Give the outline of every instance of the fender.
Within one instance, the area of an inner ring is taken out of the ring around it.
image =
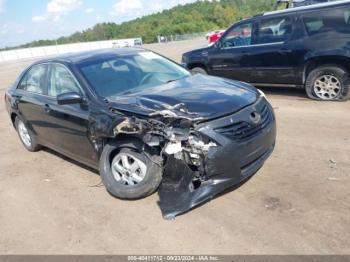
[[[209,70],[208,66],[209,60],[208,56],[210,49],[211,48],[201,48],[203,49],[198,49],[190,52],[183,55],[182,62],[184,64],[185,64],[187,69],[191,69],[197,66],[204,67],[207,71]]]
[[[321,65],[329,64],[333,64],[341,66],[348,70],[350,69],[350,50],[343,48],[344,49],[328,50],[317,50],[310,52],[307,53],[304,57],[304,65],[302,69],[302,75],[303,83],[304,85],[307,77],[307,75],[310,67],[314,68]]]

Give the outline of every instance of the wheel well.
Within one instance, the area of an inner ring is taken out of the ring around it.
[[[319,58],[308,61],[304,69],[303,82],[304,84],[310,72],[316,68],[321,66],[328,65],[338,66],[344,69],[348,72],[350,72],[350,59],[345,58],[341,57],[323,57]]]
[[[105,142],[105,144],[107,144],[111,145],[115,147],[111,152],[109,156],[109,162],[111,163],[112,160],[115,155],[124,147],[140,151],[141,149],[139,145],[140,141],[139,141],[135,138],[134,137],[122,134],[112,138],[108,138]]]
[[[151,157],[155,155],[160,155],[161,151],[159,147],[152,147],[143,142],[140,138],[135,136],[123,134],[121,134],[117,136],[116,137],[107,139],[104,143],[111,145],[115,147],[110,153],[108,157],[109,164],[110,163],[111,163],[115,155],[123,148],[127,148],[135,151],[139,153],[146,153],[146,156]]]
[[[13,113],[11,115],[11,120],[14,127],[15,125],[15,120],[17,116],[17,114]]]
[[[110,145],[115,146],[115,148],[114,153],[111,153],[111,155],[114,155],[123,147],[132,149],[137,151],[138,152],[142,152],[147,149],[154,152],[154,148],[149,147],[148,145],[143,142],[141,138],[135,136],[123,134],[121,134],[117,136],[116,137],[107,139],[105,143]]]
[[[196,67],[198,67],[202,68],[207,71],[207,69],[205,65],[201,63],[193,63],[188,65],[188,69],[190,69],[190,70]]]

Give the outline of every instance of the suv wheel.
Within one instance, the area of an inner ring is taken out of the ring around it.
[[[36,139],[35,137],[27,127],[24,122],[23,120],[16,116],[15,123],[16,130],[21,141],[24,146],[28,151],[33,152],[38,151],[41,147],[41,146],[37,144]]]
[[[145,152],[139,152],[134,149],[122,147],[117,147],[113,145],[106,145],[102,153],[100,161],[100,166],[99,168],[102,181],[109,193],[118,198],[125,199],[137,199],[145,197],[156,191],[162,180],[162,167],[157,163],[156,159]]]
[[[207,75],[208,74],[206,70],[204,68],[200,67],[195,67],[191,69],[191,73],[194,75],[196,74],[200,74]]]
[[[339,101],[343,101],[348,99],[350,95],[349,76],[346,70],[340,67],[336,66],[329,65],[319,67],[311,71],[308,76],[306,81],[305,88],[308,96],[313,99],[318,100]]]

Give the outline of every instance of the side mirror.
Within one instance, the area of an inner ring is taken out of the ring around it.
[[[77,104],[78,104],[84,101],[81,95],[76,92],[67,92],[69,93],[64,93],[57,96],[57,103],[60,105]]]

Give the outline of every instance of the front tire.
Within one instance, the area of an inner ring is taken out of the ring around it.
[[[31,152],[35,152],[41,149],[41,146],[38,144],[37,143],[35,135],[30,131],[24,122],[21,118],[17,116],[15,119],[15,127],[21,142],[26,149]]]
[[[140,152],[136,149],[123,147],[117,147],[111,144],[107,144],[104,149],[101,156],[99,168],[102,181],[108,192],[115,197],[123,199],[138,199],[146,197],[154,193],[161,183],[162,177],[162,170],[159,158],[151,155],[147,152]]]
[[[339,66],[331,65],[324,65],[326,66],[321,66],[313,70],[308,74],[305,86],[306,92],[309,98],[316,100],[335,101],[343,101],[349,99],[350,95],[349,79],[349,75],[347,71]]]

